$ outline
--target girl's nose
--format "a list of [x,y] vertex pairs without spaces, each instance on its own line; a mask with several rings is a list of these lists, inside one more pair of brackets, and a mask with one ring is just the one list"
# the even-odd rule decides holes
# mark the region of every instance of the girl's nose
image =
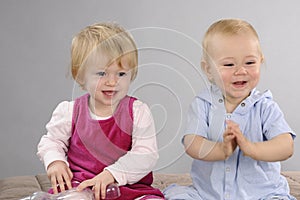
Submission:
[[107,86],[115,86],[116,85],[118,81],[116,76],[111,74],[112,75],[108,75],[108,76],[105,83]]

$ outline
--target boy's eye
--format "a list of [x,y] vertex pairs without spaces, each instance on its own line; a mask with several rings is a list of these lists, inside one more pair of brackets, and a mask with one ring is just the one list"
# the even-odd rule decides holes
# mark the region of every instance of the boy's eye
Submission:
[[247,64],[245,65],[252,65],[256,63],[255,61],[250,61],[245,63]]
[[232,63],[226,63],[228,64],[224,64],[223,66],[228,67],[233,67],[235,65]]
[[95,73],[99,76],[101,76],[101,77],[106,75],[107,74],[103,71]]
[[126,72],[119,72],[118,75],[120,77],[126,76]]

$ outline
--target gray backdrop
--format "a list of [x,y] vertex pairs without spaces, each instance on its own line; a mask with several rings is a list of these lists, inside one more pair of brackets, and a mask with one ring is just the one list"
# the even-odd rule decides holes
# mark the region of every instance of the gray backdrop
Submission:
[[[1,120],[0,149],[0,178],[18,175],[27,175],[45,172],[42,164],[36,156],[36,147],[40,138],[45,132],[45,125],[49,120],[56,105],[63,100],[71,100],[83,93],[73,81],[68,73],[71,39],[80,29],[95,22],[108,21],[114,21],[119,23],[129,30],[135,38],[139,49],[140,65],[138,77],[131,86],[130,94],[138,97],[150,105],[156,124],[160,158],[155,170],[160,172],[179,173],[190,171],[191,159],[185,155],[180,140],[184,127],[187,108],[193,98],[205,85],[205,80],[199,68],[201,53],[200,42],[205,31],[211,23],[221,18],[237,17],[249,21],[256,29],[260,35],[262,47],[266,58],[266,62],[262,69],[262,77],[258,88],[261,90],[270,89],[284,112],[287,120],[296,133],[300,131],[300,126],[298,114],[300,110],[299,69],[300,42],[299,38],[300,32],[299,22],[300,16],[300,1],[255,1],[251,0],[203,1],[158,0],[152,1],[114,1],[52,0],[47,1],[31,0],[24,1],[10,0],[1,0],[0,5],[0,56],[1,60],[0,75],[1,95],[0,114]],[[299,170],[300,141],[295,139],[295,152],[292,158],[282,163],[283,170]]]

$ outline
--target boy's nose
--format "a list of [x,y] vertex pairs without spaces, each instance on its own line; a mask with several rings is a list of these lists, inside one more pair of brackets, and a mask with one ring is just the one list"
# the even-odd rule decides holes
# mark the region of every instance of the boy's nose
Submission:
[[237,75],[242,74],[246,74],[247,72],[246,68],[243,66],[237,66],[237,67],[234,74]]

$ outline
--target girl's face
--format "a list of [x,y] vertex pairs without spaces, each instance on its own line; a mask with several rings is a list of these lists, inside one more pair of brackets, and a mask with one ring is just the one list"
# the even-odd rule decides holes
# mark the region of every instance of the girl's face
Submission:
[[202,66],[207,74],[209,79],[217,85],[222,91],[226,102],[237,105],[247,97],[248,97],[252,89],[256,87],[259,81],[260,75],[260,66],[262,62],[262,56],[259,50],[258,41],[253,35],[242,33],[244,34],[232,35],[234,36],[215,35],[211,40],[208,51],[211,61],[202,63]]
[[89,106],[92,111],[95,114],[103,117],[112,115],[114,111],[118,105],[121,99],[126,96],[131,82],[131,75],[132,77],[131,69],[128,65],[127,59],[122,57],[120,61],[115,61],[108,65],[107,66],[108,61],[106,57],[97,55],[97,59],[89,59],[87,63],[87,67],[85,71],[84,78],[84,85],[85,89],[89,92],[90,96]]

